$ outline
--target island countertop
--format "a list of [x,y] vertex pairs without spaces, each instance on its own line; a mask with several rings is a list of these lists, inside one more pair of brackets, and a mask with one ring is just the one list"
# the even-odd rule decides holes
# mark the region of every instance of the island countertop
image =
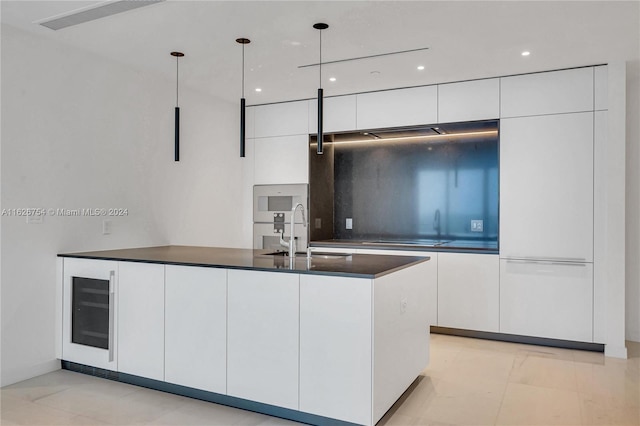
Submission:
[[316,253],[309,259],[304,255],[298,255],[291,263],[288,256],[272,255],[270,250],[260,250],[214,247],[182,246],[170,245],[161,246],[59,254],[60,257],[79,258],[120,261],[152,263],[220,268],[254,270],[353,277],[364,278],[377,278],[404,268],[429,260],[430,257],[353,254],[346,256]]

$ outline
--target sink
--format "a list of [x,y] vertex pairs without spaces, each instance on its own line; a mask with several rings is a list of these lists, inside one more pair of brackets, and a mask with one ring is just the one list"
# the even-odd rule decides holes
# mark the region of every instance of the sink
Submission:
[[[352,255],[349,253],[331,253],[311,252],[311,258],[332,259],[344,259]],[[262,256],[271,256],[288,257],[288,252],[284,251],[276,251],[278,252],[266,253]],[[307,254],[306,252],[296,252],[296,257],[306,258]]]

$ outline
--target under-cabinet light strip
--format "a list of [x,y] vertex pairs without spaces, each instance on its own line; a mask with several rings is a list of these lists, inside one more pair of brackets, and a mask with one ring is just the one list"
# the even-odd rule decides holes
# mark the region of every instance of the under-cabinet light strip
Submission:
[[[342,141],[324,142],[330,145],[330,143],[337,144],[366,143],[377,143],[383,141],[388,141],[392,142],[397,141],[416,140],[427,139],[432,139],[436,138],[443,139],[455,137],[480,136],[497,135],[499,131],[495,130],[489,131],[482,131],[458,133],[444,134],[431,135],[411,136],[392,138],[364,139]],[[317,145],[314,143],[310,145]]]

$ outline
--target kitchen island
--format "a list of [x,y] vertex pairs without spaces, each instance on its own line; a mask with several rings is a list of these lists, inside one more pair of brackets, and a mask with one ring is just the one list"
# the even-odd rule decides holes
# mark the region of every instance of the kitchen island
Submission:
[[[262,250],[175,246],[156,247],[63,254],[59,255],[61,306],[61,358],[66,369],[95,372],[119,380],[313,424],[375,424],[419,375],[429,361],[429,331],[426,287],[420,266],[429,261],[428,257],[398,256],[314,254],[309,258],[303,255],[294,259]],[[107,349],[75,343],[73,298],[74,276],[106,281],[110,291],[109,344]]]

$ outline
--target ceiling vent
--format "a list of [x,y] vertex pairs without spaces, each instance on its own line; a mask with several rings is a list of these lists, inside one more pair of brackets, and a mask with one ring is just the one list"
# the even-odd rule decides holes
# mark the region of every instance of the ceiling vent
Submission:
[[92,7],[73,11],[68,13],[44,19],[35,23],[54,30],[58,30],[90,21],[146,6],[161,2],[166,0],[118,0],[112,1],[104,2]]

